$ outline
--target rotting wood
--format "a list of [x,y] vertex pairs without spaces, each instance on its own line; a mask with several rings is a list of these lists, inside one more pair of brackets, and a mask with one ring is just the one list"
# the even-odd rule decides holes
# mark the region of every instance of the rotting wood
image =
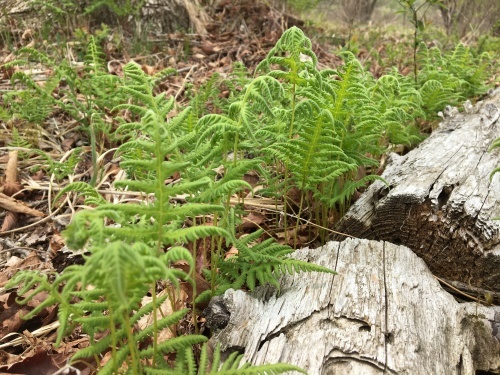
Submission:
[[[488,150],[493,140],[500,137],[500,89],[497,89],[490,97],[477,105],[471,113],[455,114],[445,119],[429,138],[416,149],[403,156],[392,154],[391,161],[382,176],[387,182],[389,187],[378,181],[370,186],[334,229],[356,237],[386,241],[407,246],[424,260],[436,276],[500,293],[500,221],[491,219],[500,215],[500,172],[490,180],[490,172],[500,164],[500,149]],[[342,236],[334,236],[334,240],[342,240]]]
[[255,364],[285,362],[302,367],[310,374],[405,374],[466,375],[481,371],[500,371],[500,307],[488,307],[473,303],[460,304],[441,288],[423,261],[407,248],[389,243],[354,239],[349,239],[343,242],[331,242],[319,249],[303,249],[295,252],[296,258],[335,268],[338,274],[304,273],[283,277],[279,294],[273,287],[262,287],[252,294],[229,289],[221,299],[230,314],[229,324],[212,338],[212,342],[219,342],[225,355],[237,350],[245,353],[246,360]]

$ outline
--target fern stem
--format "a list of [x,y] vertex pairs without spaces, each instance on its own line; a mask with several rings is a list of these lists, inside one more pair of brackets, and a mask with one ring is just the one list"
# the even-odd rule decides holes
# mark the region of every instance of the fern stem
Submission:
[[300,223],[300,221],[302,213],[304,200],[305,193],[302,189],[301,193],[301,197],[299,206],[299,210],[297,216],[296,224],[294,234],[294,241],[293,248],[295,249],[297,245],[297,235]]
[[97,177],[99,170],[97,164],[97,153],[96,138],[95,131],[92,120],[91,119],[89,126],[90,137],[91,149],[92,165],[93,169],[92,176],[90,181],[90,185],[95,188],[97,181]]
[[[132,362],[132,366],[133,374],[137,375],[141,374],[140,365],[140,361],[139,356],[137,351],[137,347],[134,340],[130,323],[130,319],[125,309],[124,315],[125,327],[127,337],[127,341],[129,348]],[[154,361],[154,356],[153,359]]]
[[109,314],[110,334],[112,339],[111,342],[111,350],[112,354],[113,368],[116,369],[118,368],[117,359],[117,354],[116,349],[117,343],[116,338],[117,340],[116,329],[114,323],[114,311],[112,306],[110,304],[109,309]]
[[156,282],[153,283],[152,292],[152,300],[153,308],[152,312],[153,318],[153,348],[152,365],[153,369],[155,367],[156,357],[158,353],[158,326],[157,321],[158,323],[157,314],[157,297]]

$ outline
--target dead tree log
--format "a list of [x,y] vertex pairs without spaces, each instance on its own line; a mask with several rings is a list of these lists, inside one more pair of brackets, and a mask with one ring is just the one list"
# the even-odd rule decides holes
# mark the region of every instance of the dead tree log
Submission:
[[[356,237],[386,241],[407,246],[423,259],[436,276],[496,292],[500,292],[500,221],[492,219],[500,215],[500,172],[490,179],[490,172],[500,164],[500,149],[488,151],[492,141],[500,136],[500,88],[489,98],[474,108],[468,103],[467,109],[470,113],[454,114],[446,118],[435,132],[416,149],[404,156],[392,155],[388,166],[382,176],[389,186],[379,182],[372,185],[350,209],[335,229]],[[340,236],[333,239],[342,240]]]
[[211,339],[220,343],[224,355],[236,351],[244,352],[246,360],[255,364],[284,362],[300,366],[310,374],[359,374],[466,375],[481,371],[500,371],[500,309],[469,303],[460,304],[441,288],[422,260],[405,247],[383,242],[349,239],[343,242],[330,242],[322,248],[297,250],[295,257],[334,268],[338,275],[305,273],[282,277],[280,292],[271,287],[262,287],[252,294],[231,290],[217,300],[212,300],[210,307],[221,306],[219,313],[225,309],[230,314],[229,323]]

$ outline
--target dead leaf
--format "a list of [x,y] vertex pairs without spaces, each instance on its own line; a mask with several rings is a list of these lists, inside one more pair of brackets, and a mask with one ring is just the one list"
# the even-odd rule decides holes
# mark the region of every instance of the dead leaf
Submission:
[[236,247],[231,247],[225,254],[225,259],[228,259],[234,256],[238,255],[239,252],[238,251]]
[[45,225],[47,226],[38,226],[25,241],[27,246],[32,246],[39,243],[44,242],[47,240],[47,234],[50,234],[52,231],[50,225]]
[[2,190],[4,194],[10,197],[20,191],[22,186],[17,180],[18,151],[14,150],[9,152],[9,159],[5,171],[5,183]]
[[8,231],[14,228],[18,222],[19,215],[17,213],[9,211],[6,215],[0,229],[0,233]]
[[39,268],[42,263],[36,252],[32,251],[21,262],[17,262],[13,261],[12,265],[10,265],[4,269],[0,273],[0,287],[3,287],[14,275],[14,274],[20,270],[31,270]]
[[197,60],[202,60],[206,58],[206,56],[200,53],[197,53],[193,55],[193,58]]
[[145,73],[150,76],[153,76],[155,73],[156,69],[152,66],[146,65],[145,64],[141,66],[141,70]]
[[242,179],[253,187],[255,187],[258,183],[260,179],[260,178],[257,172],[253,171],[250,171],[244,174]]
[[[4,373],[12,374],[15,373],[27,375],[51,375],[60,370],[52,362],[47,349],[38,347],[28,353],[23,353],[23,355],[17,356],[16,362],[0,367],[0,371],[8,370]],[[76,375],[76,372],[68,372],[68,374]]]
[[64,151],[68,151],[72,149],[75,143],[75,138],[67,138],[62,141],[61,146]]
[[33,37],[33,30],[28,28],[29,29],[26,29],[23,33],[21,37],[24,40],[29,39]]
[[50,248],[51,252],[56,252],[62,248],[64,247],[65,243],[64,238],[57,232],[53,234],[50,240]]
[[240,226],[240,229],[246,230],[249,229],[259,228],[266,218],[263,214],[257,212],[251,211],[248,215],[243,218],[243,222]]
[[46,216],[43,212],[31,208],[27,206],[23,203],[0,192],[0,206],[6,210],[13,212],[21,213],[39,217]]

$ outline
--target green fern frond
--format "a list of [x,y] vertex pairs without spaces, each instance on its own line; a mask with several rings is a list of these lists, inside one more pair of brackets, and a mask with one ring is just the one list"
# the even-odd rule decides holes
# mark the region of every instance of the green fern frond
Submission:
[[444,109],[445,106],[451,103],[458,101],[459,97],[452,88],[446,87],[440,82],[436,80],[432,79],[425,82],[420,89],[421,96],[423,100],[423,106],[426,110],[427,113],[436,113],[440,110]]
[[[283,66],[287,68],[292,72],[296,73],[304,68],[305,62],[301,63],[300,54],[307,56],[311,59],[311,64],[314,68],[317,64],[317,58],[312,49],[312,44],[309,38],[306,37],[302,30],[294,26],[284,32],[276,44],[270,51],[265,59],[257,66],[256,71],[262,70],[267,71],[269,70],[272,64],[275,64]],[[288,77],[292,78],[289,82],[297,84],[301,80],[297,74]]]
[[97,191],[94,187],[85,182],[74,182],[67,185],[62,189],[57,194],[53,201],[54,203],[58,201],[61,197],[63,195],[67,193],[72,192],[80,193],[85,199],[85,204],[88,205],[96,205],[96,206],[100,205],[107,204],[107,202]]
[[[190,347],[196,344],[202,343],[208,341],[207,337],[200,335],[187,335],[189,336],[176,337],[159,344],[158,347],[158,351],[165,353],[170,353],[180,351],[188,347]],[[151,348],[139,351],[142,358],[150,358],[153,353],[153,349]]]

